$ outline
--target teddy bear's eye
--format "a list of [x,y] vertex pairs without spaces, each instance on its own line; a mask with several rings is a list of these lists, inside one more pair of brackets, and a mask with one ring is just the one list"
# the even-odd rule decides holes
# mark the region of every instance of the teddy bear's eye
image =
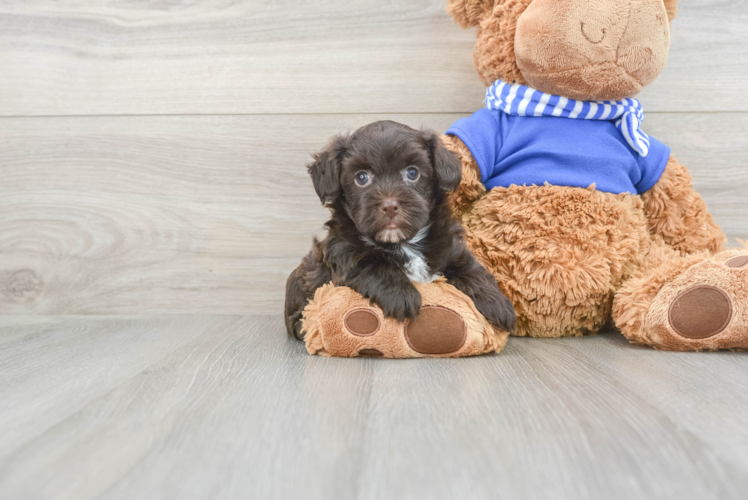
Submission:
[[367,185],[368,184],[370,180],[370,176],[368,172],[362,170],[362,171],[357,172],[355,175],[355,181],[358,185],[362,187]]
[[405,175],[408,180],[412,181],[416,181],[420,176],[419,169],[414,166],[410,166],[405,169]]

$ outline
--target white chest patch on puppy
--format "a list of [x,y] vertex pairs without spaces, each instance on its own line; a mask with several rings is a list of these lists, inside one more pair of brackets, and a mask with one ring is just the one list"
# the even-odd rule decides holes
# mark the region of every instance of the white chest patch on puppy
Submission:
[[400,249],[405,259],[405,271],[407,276],[411,281],[421,283],[430,283],[439,278],[439,274],[433,274],[425,260],[424,255],[413,246],[427,236],[429,228],[428,226],[419,231],[412,239],[400,245]]
[[411,281],[421,283],[430,283],[436,280],[439,276],[431,273],[429,266],[428,266],[422,253],[416,250],[407,244],[402,244],[401,249],[406,261],[405,266],[405,271],[407,276]]
[[[430,228],[430,225],[420,230],[415,236],[406,242],[399,244],[394,252],[398,253],[405,261],[404,266],[406,275],[410,281],[421,283],[430,283],[438,279],[441,275],[432,273],[422,252],[417,249],[415,245],[426,237]],[[369,246],[376,248],[379,247],[373,240],[365,236],[360,237]]]

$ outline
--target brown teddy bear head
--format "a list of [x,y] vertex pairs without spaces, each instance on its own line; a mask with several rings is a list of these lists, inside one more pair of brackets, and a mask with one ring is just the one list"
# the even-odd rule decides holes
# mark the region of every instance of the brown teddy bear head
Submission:
[[477,41],[473,62],[483,82],[488,86],[498,79],[528,85],[543,92],[580,100],[616,100],[635,95],[659,75],[667,59],[670,38],[669,23],[675,15],[677,0],[449,0],[448,11],[463,28],[477,26]]

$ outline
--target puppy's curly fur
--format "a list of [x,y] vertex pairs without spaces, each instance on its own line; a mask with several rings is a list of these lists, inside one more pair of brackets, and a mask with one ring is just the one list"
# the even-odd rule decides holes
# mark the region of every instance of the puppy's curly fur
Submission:
[[464,243],[462,226],[453,218],[446,196],[461,183],[461,164],[457,157],[445,148],[440,138],[432,131],[419,131],[391,121],[381,121],[364,126],[349,136],[335,136],[308,167],[315,189],[321,200],[331,211],[332,217],[326,224],[328,235],[324,240],[314,242],[313,248],[287,280],[285,314],[288,335],[302,339],[301,322],[302,311],[317,289],[327,283],[350,287],[380,307],[386,315],[401,320],[416,318],[421,308],[421,297],[412,281],[429,282],[441,274],[454,286],[472,299],[478,309],[493,325],[508,331],[515,329],[515,315],[512,305],[499,288],[493,276],[476,261]]

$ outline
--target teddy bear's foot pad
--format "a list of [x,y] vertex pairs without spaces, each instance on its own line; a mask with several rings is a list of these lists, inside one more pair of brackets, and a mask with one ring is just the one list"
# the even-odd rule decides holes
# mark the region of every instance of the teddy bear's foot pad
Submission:
[[405,337],[411,349],[421,354],[437,355],[457,352],[465,343],[467,335],[466,327],[463,320],[455,311],[439,306],[424,306],[416,320],[408,322],[405,326]]
[[676,297],[669,308],[669,323],[673,330],[682,337],[692,339],[703,339],[712,337],[721,333],[727,328],[731,320],[733,311],[732,302],[727,294],[718,288],[706,285],[693,287],[683,292]]
[[709,350],[728,349],[739,350],[748,349],[748,256],[745,251],[731,250],[706,259],[688,268],[661,289],[655,298],[648,312],[645,326],[647,342],[656,347],[674,350]]
[[748,255],[744,255],[736,257],[730,259],[725,263],[727,267],[734,268],[742,268],[748,266]]
[[314,300],[308,304],[304,312],[305,341],[309,353],[325,356],[395,358],[441,357],[458,357],[501,351],[509,334],[493,328],[479,312],[469,298],[441,279],[431,284],[415,284],[422,296],[422,308],[416,319],[400,322],[383,314],[382,310],[349,288],[326,285],[317,290]]
[[344,324],[347,331],[353,335],[363,337],[371,336],[377,333],[381,326],[381,322],[377,314],[376,314],[370,310],[360,308],[350,311],[344,318]]
[[362,357],[383,357],[384,355],[382,352],[377,349],[362,349],[358,351],[358,355]]

